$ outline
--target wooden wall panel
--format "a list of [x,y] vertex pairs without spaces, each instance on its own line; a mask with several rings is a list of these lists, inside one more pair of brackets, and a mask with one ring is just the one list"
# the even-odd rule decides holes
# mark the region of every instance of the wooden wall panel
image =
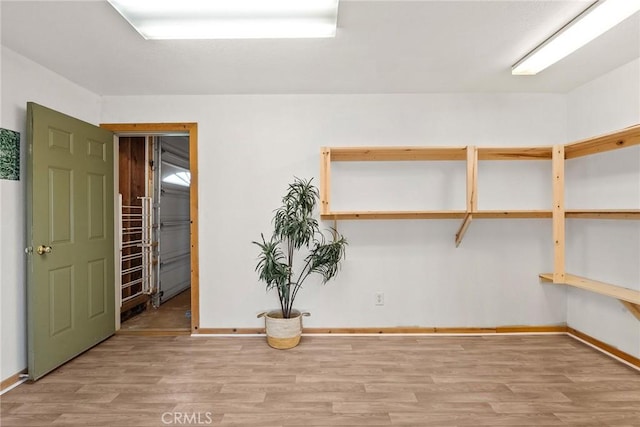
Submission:
[[120,192],[123,196],[123,205],[140,205],[138,198],[146,196],[145,167],[145,137],[119,137],[119,184]]
[[[145,157],[145,136],[135,136],[133,137],[119,137],[119,191],[122,196],[122,203],[126,206],[141,206],[141,201],[137,198],[146,196],[146,189],[145,170],[146,166]],[[137,284],[122,291],[122,297],[125,298],[141,290],[142,284]],[[127,282],[138,279],[142,277],[142,272],[136,271],[123,276],[123,281]],[[140,265],[141,260],[123,261],[122,269],[132,268]],[[122,252],[123,256],[131,255],[142,250],[139,248],[126,248]],[[130,235],[126,237],[131,240],[139,239],[141,235]],[[123,306],[121,310],[123,312],[127,311],[132,308],[129,304]]]

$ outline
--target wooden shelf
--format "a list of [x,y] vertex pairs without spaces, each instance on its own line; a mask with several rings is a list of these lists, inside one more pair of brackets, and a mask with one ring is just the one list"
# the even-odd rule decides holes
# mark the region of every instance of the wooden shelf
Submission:
[[[564,282],[555,284],[563,284],[587,290],[633,304],[640,305],[640,291],[638,291],[586,278],[566,273]],[[553,282],[553,273],[543,273],[538,276],[544,281],[549,282]]]
[[565,212],[565,218],[592,219],[621,219],[636,220],[640,219],[640,209],[615,209],[611,210],[607,209],[598,209],[594,210],[584,209],[567,209]]
[[[326,148],[330,153],[331,161],[431,161],[444,160],[455,161],[466,160],[466,147],[434,147],[384,146],[382,147],[334,147]],[[478,160],[550,160],[552,156],[552,147],[547,146],[539,147],[478,147]]]
[[480,210],[472,213],[474,219],[484,219],[507,218],[517,219],[536,218],[551,218],[552,214],[551,210]]
[[338,211],[336,212],[330,212],[321,214],[321,219],[326,220],[387,220],[410,219],[461,219],[465,217],[466,211]]
[[474,219],[495,219],[499,218],[512,219],[528,219],[551,218],[552,214],[551,210],[484,210],[471,212],[467,212],[462,210],[444,210],[440,211],[336,211],[321,214],[321,218],[325,220],[345,220],[368,219],[464,219],[467,214],[471,214]]
[[[556,281],[565,277],[564,267],[565,259],[565,219],[640,219],[640,209],[565,209],[565,164],[567,159],[628,147],[640,144],[640,124],[614,132],[565,145],[529,147],[483,147],[467,146],[461,147],[375,146],[355,147],[322,147],[321,152],[320,184],[321,216],[322,220],[374,220],[431,219],[464,219],[455,237],[456,246],[460,245],[465,233],[473,219],[520,219],[553,219],[554,260],[554,274]],[[435,161],[466,161],[466,210],[412,211],[331,211],[331,163],[341,161]],[[552,209],[546,210],[478,210],[478,163],[485,160],[546,160],[551,161],[553,194]]]
[[640,125],[636,125],[618,131],[587,139],[565,145],[565,158],[569,159],[613,150],[632,146],[640,144]]
[[[640,209],[565,209],[565,160],[632,146],[640,145],[640,124],[614,132],[565,145],[533,147],[477,147],[473,146],[457,147],[322,147],[321,152],[320,180],[321,216],[322,220],[398,220],[421,219],[463,219],[455,237],[455,246],[459,246],[473,219],[522,218],[552,218],[553,235],[554,272],[539,274],[541,280],[572,286],[618,299],[640,321],[640,292],[566,273],[565,268],[565,219],[640,219]],[[331,192],[331,163],[339,161],[466,161],[466,210],[392,211],[332,211],[330,206]],[[553,190],[552,209],[546,210],[478,210],[478,163],[485,160],[547,160],[551,162],[552,172],[551,182]]]
[[478,147],[478,160],[549,160],[552,158],[552,146],[542,147]]
[[[321,218],[327,220],[384,219],[460,219],[465,218],[466,214],[472,214],[474,219],[537,219],[552,218],[552,210],[484,210],[469,212],[458,210],[442,210],[440,211],[338,211],[325,213],[321,214]],[[640,219],[640,210],[566,210],[566,218],[572,218],[611,219]]]
[[399,147],[336,147],[324,148],[329,151],[330,159],[332,161],[418,161],[451,160],[466,160],[466,147]]

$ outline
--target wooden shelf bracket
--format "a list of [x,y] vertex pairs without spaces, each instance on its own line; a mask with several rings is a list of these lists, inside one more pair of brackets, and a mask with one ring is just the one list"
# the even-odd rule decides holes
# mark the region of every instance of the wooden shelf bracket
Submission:
[[458,231],[455,236],[455,244],[458,248],[461,243],[465,233],[472,219],[472,214],[468,212],[467,212],[463,221]]
[[640,304],[634,304],[630,302],[622,300],[619,301],[627,308],[627,310],[639,320],[640,320]]

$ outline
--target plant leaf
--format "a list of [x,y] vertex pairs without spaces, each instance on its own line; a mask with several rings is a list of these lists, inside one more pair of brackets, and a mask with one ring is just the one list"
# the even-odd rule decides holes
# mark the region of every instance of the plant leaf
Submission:
[[279,247],[278,242],[274,240],[266,241],[262,234],[262,243],[254,241],[253,243],[257,245],[261,250],[255,270],[259,273],[259,279],[264,281],[267,285],[267,290],[276,286],[280,288],[287,282],[289,267],[285,260],[284,255]]

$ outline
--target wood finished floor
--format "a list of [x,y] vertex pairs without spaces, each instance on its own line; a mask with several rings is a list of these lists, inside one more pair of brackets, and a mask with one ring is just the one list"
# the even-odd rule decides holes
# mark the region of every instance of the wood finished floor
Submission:
[[190,289],[182,292],[161,305],[157,309],[150,306],[143,312],[127,320],[121,324],[121,331],[128,331],[155,330],[172,329],[170,330],[183,329],[190,332],[191,324],[191,318],[186,315],[187,311],[191,309],[191,296]]
[[[299,347],[285,351],[268,348],[263,337],[147,337],[115,336],[33,384],[24,384],[1,396],[1,426],[151,426],[176,425],[311,426],[640,426],[640,373],[567,336],[556,335],[520,336],[429,337],[425,336],[304,337]],[[186,420],[192,423],[177,423],[173,413]]]

